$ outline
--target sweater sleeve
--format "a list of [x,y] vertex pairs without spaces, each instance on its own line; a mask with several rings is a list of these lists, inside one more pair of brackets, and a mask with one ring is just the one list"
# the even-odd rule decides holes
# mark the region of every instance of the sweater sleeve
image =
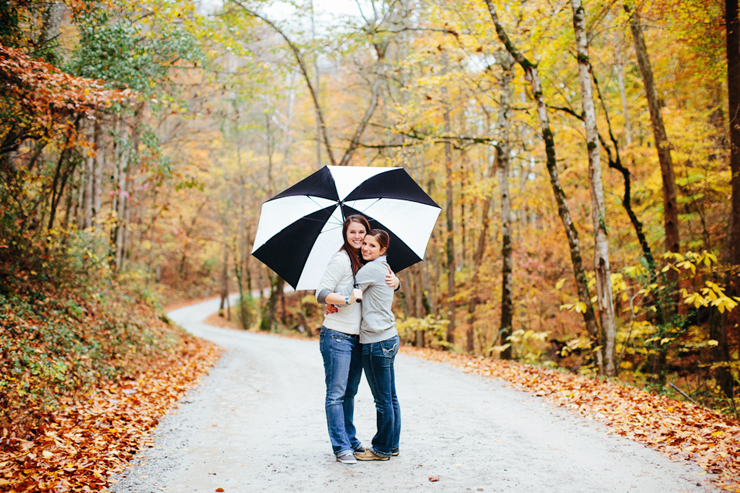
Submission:
[[[375,262],[370,262],[361,268],[356,275],[356,281],[360,290],[365,291],[369,287],[378,283],[378,276],[381,271],[377,269],[380,264]],[[383,274],[382,278],[382,282],[385,282],[385,277]]]
[[316,290],[316,295],[318,303],[324,303],[327,295],[337,289],[341,280],[350,267],[349,263],[349,259],[346,254],[342,252],[337,252],[332,258],[326,269],[319,285]]
[[333,292],[328,289],[320,289],[322,290],[317,290],[316,295],[317,301],[321,304],[325,304],[326,302],[326,297]]

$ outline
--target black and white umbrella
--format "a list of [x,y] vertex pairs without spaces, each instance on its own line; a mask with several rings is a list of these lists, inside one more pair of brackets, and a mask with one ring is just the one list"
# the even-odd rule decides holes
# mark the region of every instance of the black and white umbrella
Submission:
[[358,213],[366,216],[372,228],[386,229],[391,238],[387,262],[396,273],[422,260],[428,241],[441,208],[426,194],[402,168],[353,167],[347,166],[326,166],[264,203],[263,203],[252,254],[278,274],[296,290],[316,289],[331,258],[343,246],[342,225],[345,217]]

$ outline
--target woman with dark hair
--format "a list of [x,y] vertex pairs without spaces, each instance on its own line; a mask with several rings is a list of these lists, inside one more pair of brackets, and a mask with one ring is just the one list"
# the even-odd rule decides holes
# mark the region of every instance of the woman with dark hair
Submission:
[[[366,218],[361,215],[353,215],[346,218],[342,226],[343,245],[338,253],[334,254],[316,291],[316,296],[319,303],[333,304],[339,308],[335,311],[327,310],[320,335],[320,346],[325,372],[326,394],[325,408],[330,439],[337,461],[350,464],[357,463],[353,454],[364,452],[364,448],[356,436],[356,430],[353,423],[354,401],[362,374],[362,351],[359,338],[360,326],[362,314],[360,305],[350,301],[350,297],[339,293],[350,293],[354,285],[354,276],[363,266],[360,256],[360,249],[365,236],[370,227]],[[392,291],[399,286],[399,279],[388,269],[385,277],[388,288]]]
[[401,425],[401,415],[395,384],[394,360],[400,346],[400,342],[392,309],[394,290],[383,281],[389,267],[386,258],[390,240],[388,233],[382,230],[371,230],[365,236],[362,246],[362,256],[366,263],[356,274],[357,289],[353,291],[348,301],[362,300],[362,320],[360,330],[360,342],[362,346],[362,358],[363,368],[374,398],[376,409],[377,432],[372,441],[372,446],[363,452],[355,453],[357,460],[389,460],[392,455],[398,455]]

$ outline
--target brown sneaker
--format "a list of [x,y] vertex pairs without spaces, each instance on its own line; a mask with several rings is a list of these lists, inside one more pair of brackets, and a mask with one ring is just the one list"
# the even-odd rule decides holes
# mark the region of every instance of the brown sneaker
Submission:
[[356,453],[355,456],[356,459],[362,461],[385,461],[390,459],[390,457],[385,457],[376,455],[371,449],[367,449],[362,453]]
[[399,448],[394,448],[392,451],[392,456],[398,456],[399,454]]

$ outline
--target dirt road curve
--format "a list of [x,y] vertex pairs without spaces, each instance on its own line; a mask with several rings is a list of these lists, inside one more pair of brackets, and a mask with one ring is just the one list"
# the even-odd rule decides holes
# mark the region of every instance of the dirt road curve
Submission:
[[[217,299],[172,311],[169,316],[188,330],[228,350],[201,385],[182,400],[179,407],[163,419],[156,432],[156,447],[145,450],[113,487],[114,492],[213,492],[220,488],[227,492],[297,491],[350,492],[420,491],[553,492],[712,492],[699,468],[685,463],[675,463],[638,444],[606,434],[605,426],[577,418],[532,396],[506,388],[503,384],[463,373],[451,367],[402,355],[397,358],[397,384],[403,419],[401,454],[390,461],[345,465],[334,461],[328,438],[323,407],[324,392],[322,363],[317,341],[306,341],[214,328],[201,322],[217,309]],[[360,439],[368,444],[374,432],[374,406],[364,378],[356,406],[356,422]]]

